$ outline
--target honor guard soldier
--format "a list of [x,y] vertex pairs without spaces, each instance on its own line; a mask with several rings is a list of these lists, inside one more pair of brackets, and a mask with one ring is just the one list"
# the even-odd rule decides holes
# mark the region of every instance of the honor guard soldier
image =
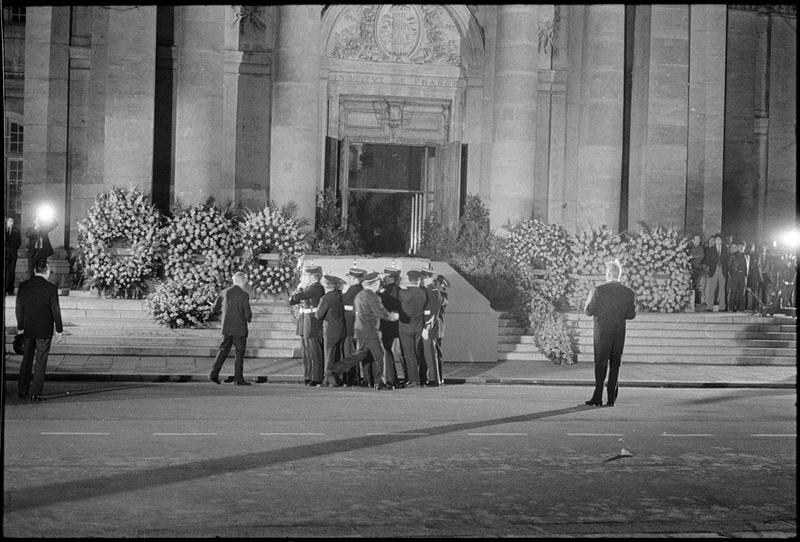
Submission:
[[449,302],[449,297],[447,291],[450,285],[448,280],[442,275],[438,275],[434,282],[434,286],[439,292],[441,299],[441,303],[438,320],[438,335],[435,341],[435,351],[439,369],[440,379],[440,385],[444,385],[443,370],[443,361],[442,344],[445,333],[445,310]]
[[[393,348],[395,340],[399,340],[399,326],[397,321],[389,321],[381,319],[380,324],[381,338],[384,351],[384,376],[390,385],[398,386],[398,379]],[[401,273],[399,269],[393,268],[384,268],[384,274],[383,287],[379,294],[384,307],[387,311],[396,313],[400,311],[399,296],[399,287],[398,283]],[[408,374],[403,360],[401,358],[406,380],[408,379]]]
[[427,305],[427,291],[420,287],[421,272],[411,269],[407,274],[409,286],[400,289],[399,298],[400,304],[399,337],[402,354],[407,370],[406,375],[408,379],[406,387],[419,387],[425,383],[424,369],[421,370],[420,362],[422,358],[422,332],[425,320],[424,311]]
[[[362,282],[367,270],[354,267],[350,268],[346,276],[347,280],[347,284],[342,291],[342,301],[344,310],[345,330],[345,337],[342,342],[342,358],[350,356],[356,351],[356,342],[354,336],[354,323],[355,319],[354,308],[354,301],[357,294],[363,290]],[[374,386],[374,384],[371,380],[371,373],[367,374],[361,374],[361,365],[360,364],[341,376],[345,385],[356,385],[360,384]]]
[[427,386],[440,386],[443,382],[442,364],[436,351],[436,341],[439,336],[439,320],[442,303],[442,298],[439,291],[434,285],[434,272],[429,269],[422,269],[423,285],[427,293],[427,304],[424,312],[425,316],[425,326],[422,334],[424,357],[427,373]]
[[322,282],[325,292],[319,303],[315,313],[316,318],[322,322],[324,361],[323,375],[327,375],[323,385],[337,387],[341,385],[336,378],[329,375],[329,370],[340,358],[341,347],[345,334],[344,310],[341,293],[339,286],[343,281],[337,277],[330,275],[324,275]]
[[386,320],[397,321],[399,317],[397,312],[390,313],[385,309],[377,292],[380,285],[380,275],[375,272],[364,275],[363,283],[363,290],[356,295],[354,302],[355,321],[354,326],[354,335],[357,340],[358,348],[355,353],[334,364],[329,374],[339,375],[344,373],[360,363],[371,362],[372,366],[372,375],[375,389],[382,390],[390,390],[394,388],[384,373],[384,352],[379,334],[379,321]]
[[300,304],[304,353],[304,380],[306,385],[317,386],[321,385],[324,377],[323,366],[323,344],[322,321],[316,318],[315,313],[321,299],[324,294],[324,289],[319,282],[322,276],[322,269],[318,266],[308,266],[303,269],[303,273],[300,283],[290,299],[290,305]]

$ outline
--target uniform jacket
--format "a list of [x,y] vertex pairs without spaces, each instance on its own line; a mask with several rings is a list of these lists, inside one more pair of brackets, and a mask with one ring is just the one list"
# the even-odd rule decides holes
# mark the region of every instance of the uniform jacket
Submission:
[[302,336],[305,338],[318,337],[322,337],[322,321],[317,318],[315,313],[321,299],[325,292],[323,287],[319,282],[315,282],[304,289],[292,295],[290,299],[290,305],[299,304],[305,310],[311,309],[311,312],[304,312],[302,315]]
[[616,281],[612,281],[597,287],[595,292],[585,310],[586,314],[594,317],[594,337],[596,351],[599,345],[605,345],[619,340],[624,341],[627,320],[635,318],[635,296],[632,290]]
[[708,276],[710,277],[714,275],[718,261],[722,268],[723,275],[727,276],[728,270],[728,254],[723,245],[721,252],[723,253],[720,255],[715,246],[711,246],[706,252],[705,258],[703,263],[708,267]]
[[445,310],[448,303],[448,293],[438,290],[441,300],[441,306],[437,320],[438,326],[438,338],[444,338],[445,330]]
[[[379,296],[385,309],[390,312],[400,312],[400,307],[399,296],[400,288],[395,282],[387,286]],[[384,339],[399,337],[399,325],[398,321],[381,320],[380,325],[380,329],[383,335]]]
[[340,291],[335,289],[324,294],[320,301],[315,315],[317,319],[323,321],[323,334],[325,341],[335,342],[345,337],[344,306],[342,300],[342,296]]
[[738,251],[729,256],[728,272],[731,279],[741,279],[743,283],[746,275],[746,264],[744,255]]
[[363,290],[363,285],[359,283],[350,285],[346,291],[342,293],[342,300],[344,307],[344,316],[346,328],[346,337],[353,337],[354,331],[355,314],[354,311],[354,301],[357,294]]
[[400,289],[399,294],[399,302],[400,306],[399,315],[399,330],[402,332],[412,332],[421,333],[424,325],[425,319],[424,311],[428,303],[428,294],[426,290],[418,286],[413,286],[406,289]]
[[26,338],[45,339],[51,339],[53,335],[53,327],[59,333],[63,333],[63,328],[57,286],[38,274],[21,283],[18,290],[16,301],[16,308],[17,328],[23,330]]
[[249,294],[237,285],[233,285],[222,292],[218,297],[212,311],[216,313],[222,310],[222,335],[248,336],[248,324],[252,318],[252,313],[249,301]]
[[390,314],[383,305],[380,298],[377,293],[369,289],[365,288],[355,296],[354,304],[355,319],[354,328],[354,337],[358,339],[373,338],[377,340],[380,321],[390,319]]
[[425,310],[426,311],[425,318],[426,322],[433,316],[433,321],[429,330],[429,339],[440,338],[440,314],[442,310],[442,303],[443,299],[439,290],[434,288],[433,285],[428,285],[426,289],[428,296],[428,301]]

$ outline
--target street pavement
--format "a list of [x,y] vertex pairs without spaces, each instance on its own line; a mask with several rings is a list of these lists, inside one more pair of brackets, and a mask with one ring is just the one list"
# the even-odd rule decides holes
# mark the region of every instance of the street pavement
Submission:
[[796,390],[788,389],[622,388],[615,408],[586,407],[589,390],[573,386],[487,385],[459,384],[440,388],[381,391],[358,388],[326,389],[286,383],[258,383],[245,387],[198,382],[46,382],[44,403],[18,400],[14,383],[5,382],[4,421],[4,535],[14,537],[574,537],[796,537]]
[[[620,386],[651,387],[740,387],[796,388],[797,366],[756,365],[716,364],[701,365],[695,364],[625,363],[624,355],[620,373]],[[478,362],[448,362],[444,364],[445,384],[519,384],[592,386],[594,381],[594,364],[584,362],[568,365],[559,365],[544,361],[509,360],[490,363]],[[86,361],[68,364],[59,363],[59,357],[51,355],[48,364],[48,380],[71,379],[75,380],[98,379],[117,381],[206,381],[213,361],[208,359],[186,358],[174,358],[157,369],[151,368],[145,369],[129,360],[110,357],[98,361],[97,356],[87,357]],[[302,382],[302,362],[298,359],[245,359],[245,378],[252,381],[269,382]],[[5,378],[16,378],[21,357],[15,354],[7,354],[5,362]],[[223,368],[222,377],[233,373],[233,358],[231,354]],[[402,369],[398,363],[398,374],[402,375]]]

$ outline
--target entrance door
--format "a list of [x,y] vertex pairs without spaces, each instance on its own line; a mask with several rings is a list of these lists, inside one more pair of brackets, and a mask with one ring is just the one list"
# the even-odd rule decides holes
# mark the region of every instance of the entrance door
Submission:
[[340,158],[341,167],[345,172],[343,184],[343,219],[355,226],[361,237],[367,253],[382,254],[414,254],[419,247],[427,206],[433,183],[429,181],[429,161],[433,153],[432,147],[350,141],[345,139]]

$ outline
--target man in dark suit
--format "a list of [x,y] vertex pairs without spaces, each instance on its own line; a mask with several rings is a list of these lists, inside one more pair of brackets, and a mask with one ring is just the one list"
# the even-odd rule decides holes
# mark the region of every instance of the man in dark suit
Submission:
[[[41,397],[49,352],[55,325],[55,340],[60,343],[63,339],[63,328],[57,286],[48,281],[50,270],[46,260],[38,260],[34,272],[35,276],[21,283],[16,300],[16,313],[18,333],[24,333],[23,350],[23,357],[19,372],[18,395],[23,398],[30,392],[32,401],[41,401]],[[32,385],[31,383],[33,358],[35,357]]]
[[324,345],[323,338],[322,321],[316,318],[315,313],[321,299],[324,294],[324,289],[319,282],[322,276],[322,268],[318,266],[309,266],[304,268],[302,277],[297,289],[290,298],[290,305],[300,305],[300,309],[302,321],[302,332],[304,352],[304,380],[306,385],[313,386],[321,386],[324,376],[323,365],[324,361],[323,350]]
[[324,373],[327,377],[324,382],[325,386],[337,387],[341,385],[335,376],[330,375],[329,370],[340,358],[341,345],[345,335],[344,308],[341,293],[339,289],[340,279],[331,275],[324,275],[322,282],[325,292],[320,301],[315,313],[316,318],[322,322],[323,326]]
[[218,297],[213,308],[214,313],[222,312],[222,331],[223,339],[220,345],[209,379],[216,384],[220,384],[219,373],[233,345],[235,349],[234,385],[251,385],[243,377],[243,363],[248,333],[248,324],[252,318],[252,313],[249,301],[249,295],[244,289],[248,277],[242,272],[236,272],[233,276],[233,285],[222,292]]
[[745,283],[745,310],[749,312],[757,312],[760,308],[760,303],[758,297],[760,286],[761,273],[758,267],[758,259],[756,251],[756,247],[754,243],[746,243],[743,250],[745,261],[746,276]]
[[714,245],[708,248],[705,255],[704,264],[708,268],[705,297],[706,310],[715,310],[726,311],[726,277],[728,273],[728,256],[727,251],[724,247],[721,235],[719,233],[714,236]]
[[13,295],[15,282],[15,274],[18,252],[21,245],[21,235],[19,230],[14,223],[14,218],[9,216],[6,221],[4,240],[5,274],[5,291],[7,295]]
[[731,244],[728,267],[728,300],[727,307],[730,312],[739,312],[744,310],[744,299],[747,272],[746,267],[746,259],[743,252],[745,243],[739,243],[735,242]]
[[408,381],[406,387],[420,387],[424,382],[419,360],[422,355],[422,331],[425,321],[424,313],[427,303],[427,291],[420,287],[421,272],[411,269],[407,274],[409,287],[399,289],[399,340],[407,372]]
[[31,276],[33,276],[36,261],[42,259],[46,259],[54,253],[48,234],[59,224],[55,221],[48,224],[42,224],[39,218],[35,217],[33,226],[26,231],[26,236],[28,240],[28,246],[29,264],[31,272]]
[[590,400],[586,401],[587,405],[602,406],[603,385],[609,363],[607,391],[608,399],[607,406],[614,406],[618,393],[618,378],[626,331],[626,320],[635,318],[635,296],[633,291],[620,283],[621,267],[618,262],[608,262],[606,266],[606,283],[593,290],[588,296],[585,307],[585,314],[594,317],[594,340],[595,386],[594,392]]

